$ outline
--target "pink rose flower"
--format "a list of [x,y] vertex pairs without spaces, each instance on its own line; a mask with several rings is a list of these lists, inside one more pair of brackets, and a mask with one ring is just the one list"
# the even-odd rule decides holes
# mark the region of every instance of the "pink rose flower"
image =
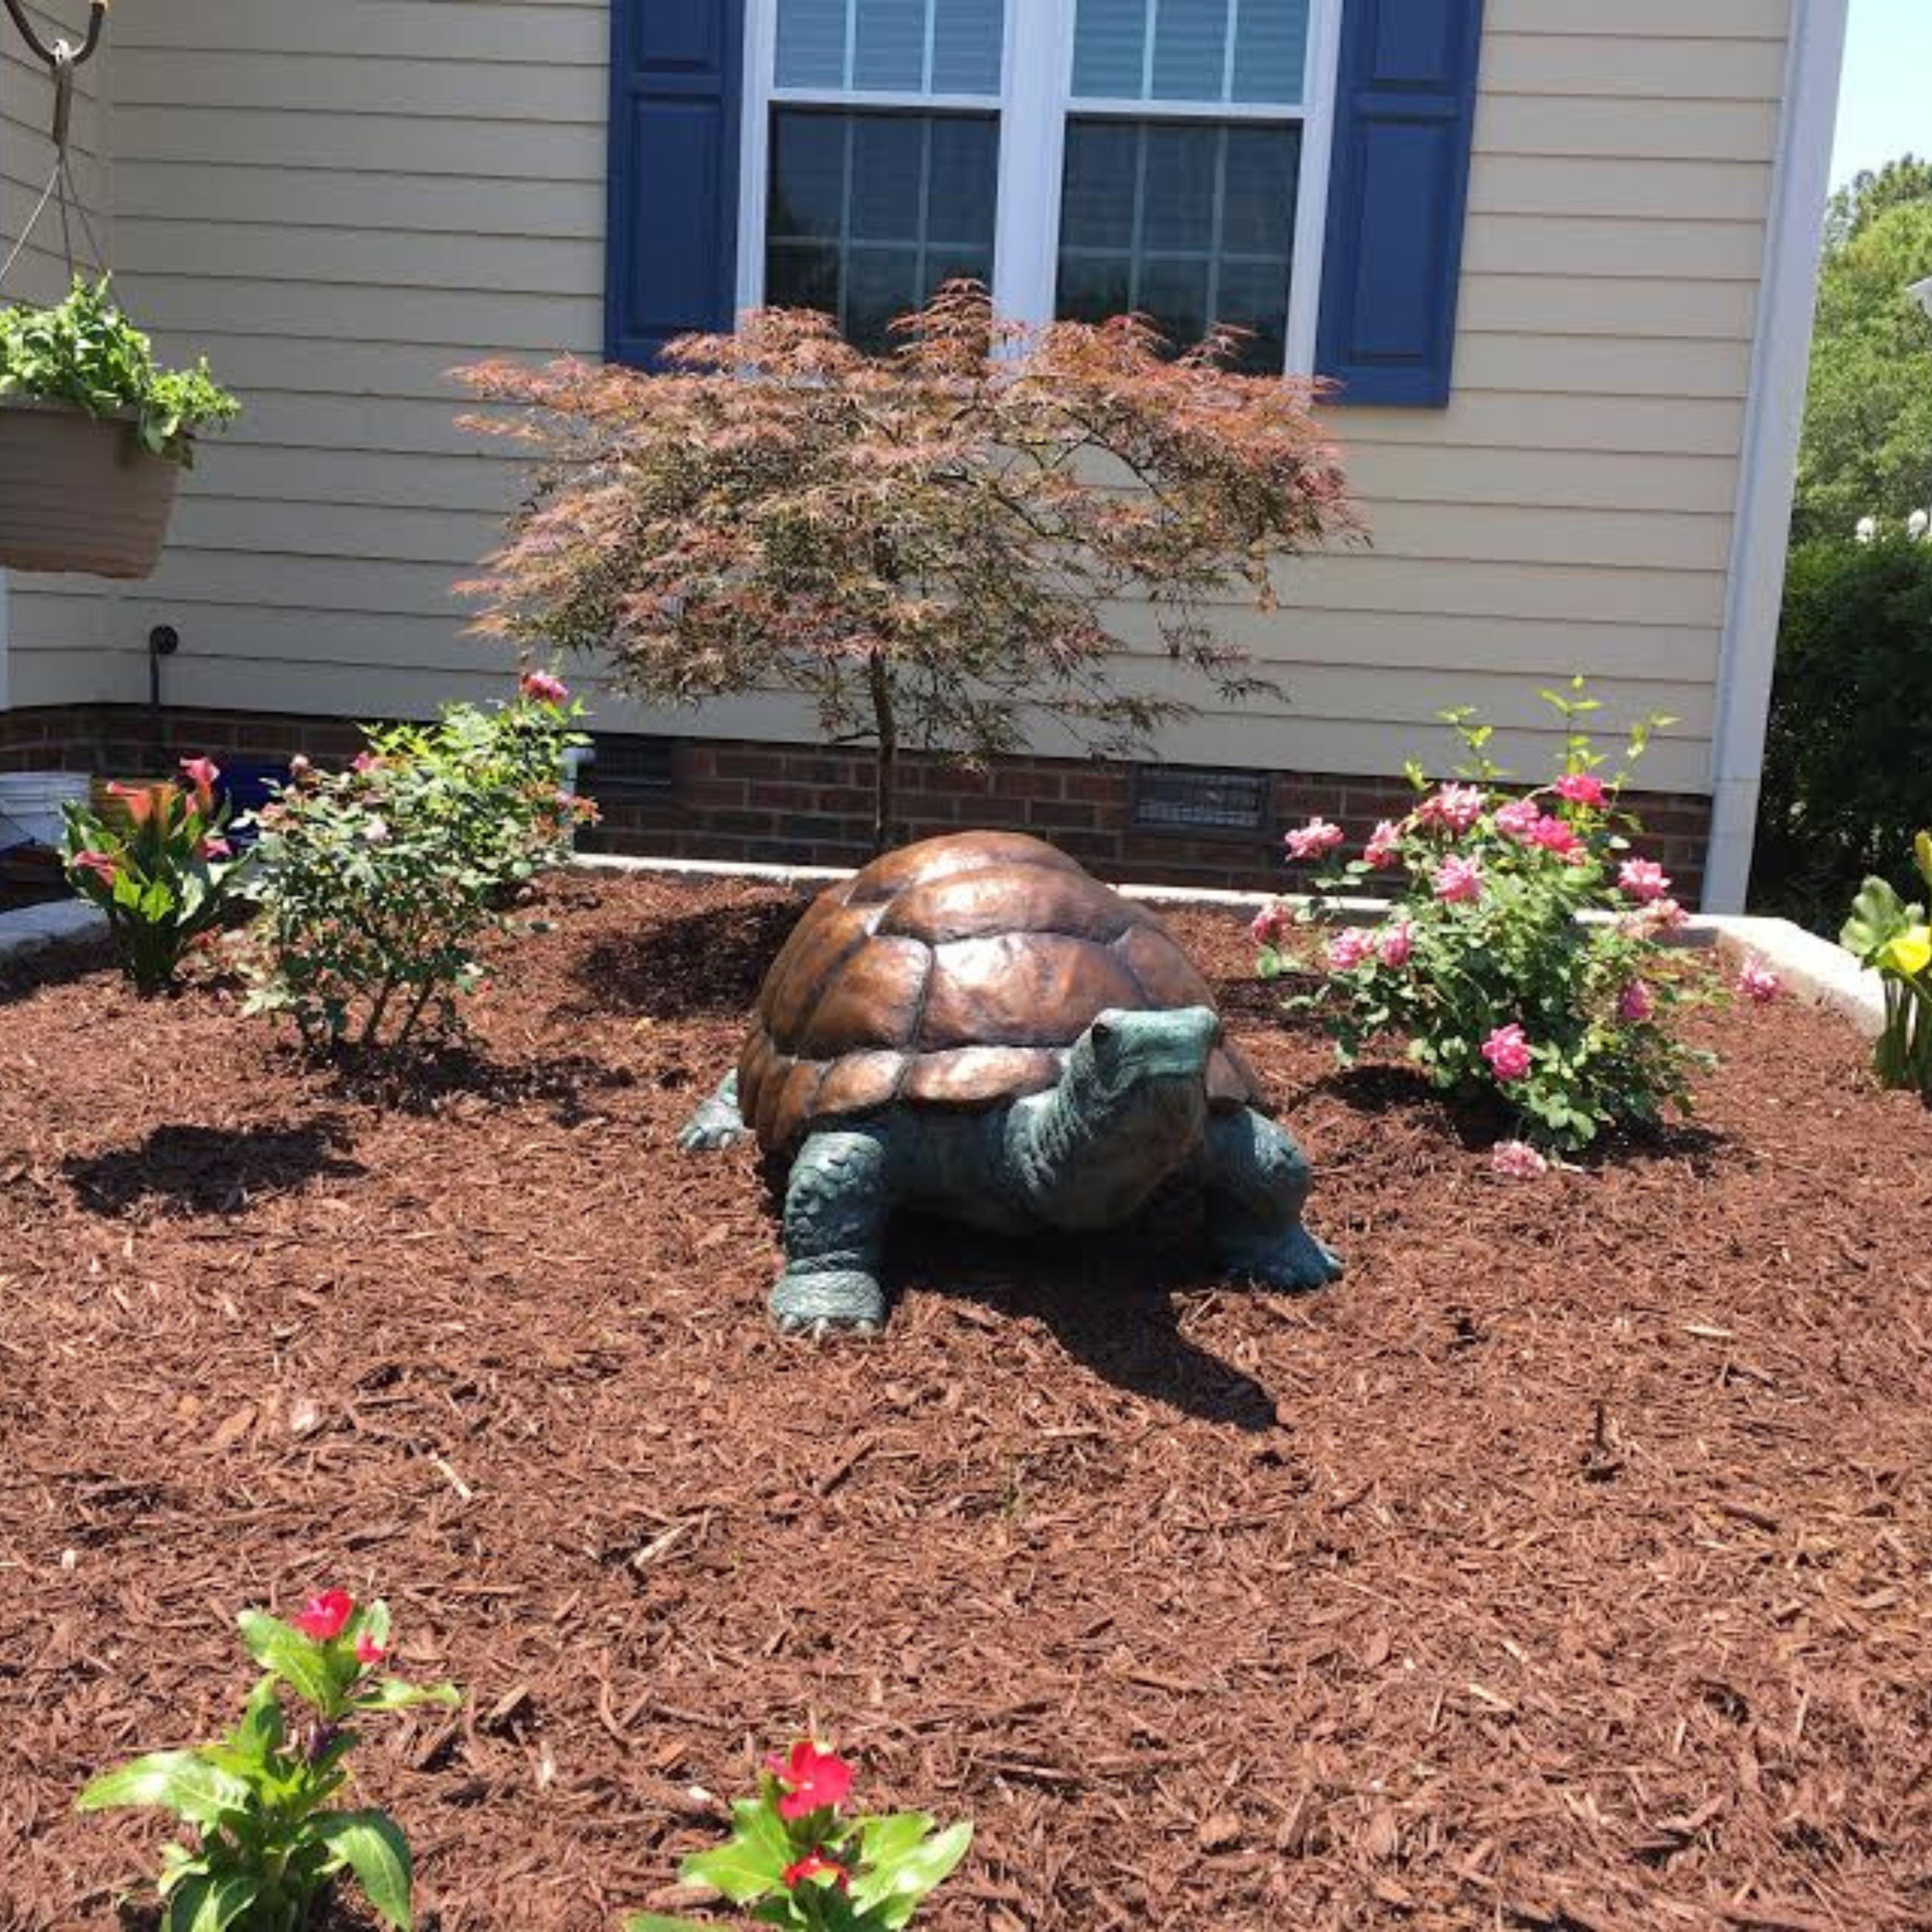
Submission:
[[1782,980],[1755,953],[1747,955],[1741,966],[1736,983],[1738,993],[1756,1004],[1765,1004],[1777,1000],[1782,990]]
[[1582,842],[1573,828],[1564,820],[1549,816],[1540,817],[1529,833],[1531,843],[1568,860],[1582,850]]
[[1436,896],[1448,903],[1475,902],[1482,898],[1484,888],[1484,875],[1479,860],[1453,855],[1443,861],[1436,875],[1434,890]]
[[291,759],[289,767],[291,782],[298,783],[308,775],[312,768],[310,760],[304,754],[297,754]]
[[1640,858],[1625,860],[1619,868],[1618,886],[1627,896],[1642,902],[1652,902],[1663,897],[1670,890],[1671,881],[1658,862]]
[[1506,1178],[1526,1180],[1540,1177],[1548,1172],[1549,1163],[1544,1155],[1525,1142],[1516,1140],[1497,1144],[1492,1150],[1490,1165],[1492,1173]]
[[1639,924],[1648,937],[1676,931],[1688,923],[1690,914],[1674,898],[1666,896],[1651,902],[1639,916]]
[[1529,1072],[1532,1063],[1532,1049],[1520,1024],[1513,1024],[1494,1030],[1480,1049],[1498,1080],[1506,1084],[1520,1080]]
[[1394,821],[1385,820],[1378,823],[1364,849],[1364,861],[1371,867],[1379,870],[1399,863],[1401,828]]
[[1304,826],[1286,834],[1284,842],[1290,857],[1300,862],[1315,859],[1330,852],[1343,842],[1346,835],[1340,827],[1316,815]]
[[1572,772],[1564,774],[1557,780],[1555,788],[1558,795],[1567,801],[1598,808],[1606,805],[1607,794],[1600,778],[1588,772]]
[[1647,985],[1641,980],[1632,980],[1624,986],[1618,998],[1616,1010],[1618,1018],[1628,1022],[1642,1022],[1651,1018],[1655,1010],[1654,997]]
[[1256,945],[1264,947],[1277,947],[1293,922],[1291,908],[1277,900],[1262,907],[1251,924],[1250,934]]
[[1326,957],[1330,970],[1337,973],[1348,971],[1361,965],[1376,952],[1374,935],[1364,928],[1349,927],[1336,932],[1328,941]]
[[228,840],[222,837],[212,835],[203,838],[197,848],[198,856],[205,860],[227,860],[232,856],[232,848]]
[[1446,784],[1418,808],[1414,816],[1418,824],[1442,828],[1459,836],[1468,832],[1481,816],[1487,804],[1485,794],[1477,786]]
[[1407,921],[1400,921],[1384,928],[1381,935],[1378,954],[1384,966],[1396,969],[1408,963],[1414,950],[1414,928]]
[[1526,798],[1512,800],[1497,809],[1493,819],[1498,832],[1505,836],[1520,842],[1529,841],[1543,816],[1540,808],[1533,800]]
[[571,694],[566,684],[552,674],[539,669],[524,672],[520,680],[520,691],[525,698],[536,702],[561,706],[568,701]]
[[366,773],[377,768],[380,763],[379,758],[372,752],[365,750],[358,754],[352,762],[351,770],[356,773]]

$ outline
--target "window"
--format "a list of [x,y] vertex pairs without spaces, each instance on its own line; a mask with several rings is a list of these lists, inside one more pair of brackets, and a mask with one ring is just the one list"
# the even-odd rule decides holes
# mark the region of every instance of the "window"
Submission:
[[750,0],[739,253],[740,306],[772,304],[823,309],[859,346],[884,346],[891,322],[955,277],[988,282],[1001,312],[1029,321],[1145,312],[1175,341],[1190,344],[1218,323],[1246,331],[1244,367],[1304,373],[1312,367],[1340,0]]

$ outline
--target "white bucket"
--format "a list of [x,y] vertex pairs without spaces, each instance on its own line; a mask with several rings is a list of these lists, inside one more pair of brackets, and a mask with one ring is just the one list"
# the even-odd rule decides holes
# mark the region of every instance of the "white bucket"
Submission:
[[64,829],[62,805],[70,802],[86,805],[90,796],[90,782],[86,773],[48,772],[0,772],[0,852],[29,842],[52,848],[58,845]]

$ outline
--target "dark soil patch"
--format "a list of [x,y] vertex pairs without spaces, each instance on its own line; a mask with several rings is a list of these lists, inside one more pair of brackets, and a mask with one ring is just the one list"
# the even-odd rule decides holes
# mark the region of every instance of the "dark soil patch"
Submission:
[[[556,928],[505,949],[472,1044],[406,1090],[301,1066],[219,988],[144,1004],[71,953],[0,990],[0,1925],[106,1927],[161,1835],[152,1821],[76,1817],[72,1796],[105,1762],[231,1722],[245,1684],[232,1617],[335,1581],[392,1598],[408,1666],[464,1684],[464,1712],[401,1720],[364,1751],[364,1790],[398,1810],[419,1848],[422,1903],[442,1932],[600,1932],[668,1894],[680,1852],[715,1840],[722,1800],[812,1714],[864,1762],[864,1796],[976,1819],[978,1847],[926,1922],[937,1932],[1275,1932],[1299,1928],[1897,1928],[1932,1926],[1932,1116],[1871,1088],[1850,1033],[1796,1006],[1714,1016],[1701,1128],[1533,1185],[1495,1180],[1455,1115],[1400,1076],[1336,1077],[1322,1042],[1240,998],[1234,1024],[1318,1162],[1313,1220],[1352,1263],[1343,1284],[1304,1298],[1230,1292],[1206,1278],[1184,1201],[1132,1239],[1035,1250],[911,1227],[894,1263],[900,1304],[883,1342],[823,1349],[774,1337],[761,1310],[779,1255],[772,1198],[752,1156],[680,1157],[676,1129],[736,1052],[742,1004],[796,908],[775,891],[575,878],[547,890]],[[1175,919],[1204,964],[1238,982],[1246,946],[1230,922]]]

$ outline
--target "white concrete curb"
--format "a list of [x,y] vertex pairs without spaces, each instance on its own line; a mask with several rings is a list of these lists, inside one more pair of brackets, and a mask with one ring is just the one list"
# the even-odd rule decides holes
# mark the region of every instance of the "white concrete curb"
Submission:
[[0,914],[0,962],[16,958],[65,940],[92,937],[106,932],[106,917],[92,904],[72,900],[49,902]]
[[[1870,1039],[1882,1030],[1884,1009],[1881,981],[1841,948],[1786,920],[1739,916],[1696,915],[1682,930],[1678,943],[1696,948],[1716,947],[1733,964],[1754,954],[1781,978],[1790,993],[1839,1014]],[[683,878],[758,881],[808,893],[852,876],[852,869],[580,854],[572,863],[580,870]],[[1250,920],[1264,904],[1279,901],[1298,907],[1307,903],[1304,896],[1126,884],[1118,888],[1126,897],[1155,904],[1216,908]],[[1388,903],[1365,898],[1329,902],[1337,916],[1352,924],[1373,924],[1388,914]]]

